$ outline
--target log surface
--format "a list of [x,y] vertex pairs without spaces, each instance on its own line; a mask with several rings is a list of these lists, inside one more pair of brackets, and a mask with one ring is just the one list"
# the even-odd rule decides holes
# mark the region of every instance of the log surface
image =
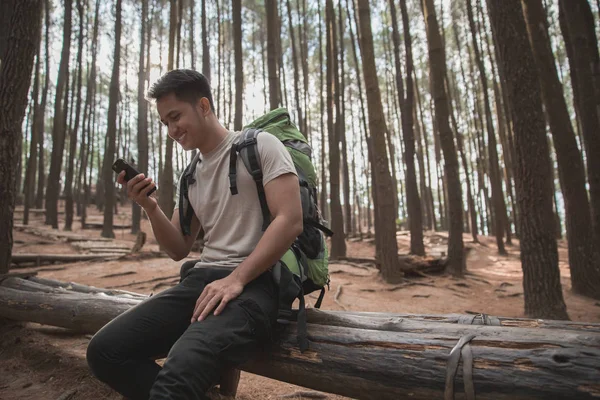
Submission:
[[[360,399],[422,399],[443,398],[450,351],[464,335],[475,335],[469,344],[473,357],[472,363],[474,388],[478,399],[597,399],[600,395],[600,324],[584,324],[533,320],[527,328],[513,326],[515,322],[524,323],[525,319],[498,318],[502,326],[472,325],[473,317],[458,315],[434,316],[422,315],[323,311],[308,309],[308,335],[311,349],[301,354],[297,346],[295,324],[290,324],[270,351],[260,353],[253,361],[242,366],[243,370],[313,389]],[[142,300],[131,295],[127,297],[109,290],[34,278],[30,280],[7,277],[0,286],[0,317],[59,326],[92,334],[106,323]],[[463,394],[463,369],[461,360],[454,386],[459,399]],[[80,291],[64,290],[70,285]]]

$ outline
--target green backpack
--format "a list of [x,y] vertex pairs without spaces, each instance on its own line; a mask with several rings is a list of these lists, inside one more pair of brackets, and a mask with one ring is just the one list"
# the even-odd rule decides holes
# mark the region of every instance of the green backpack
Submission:
[[[267,229],[271,218],[262,181],[263,177],[257,143],[257,137],[260,132],[267,132],[278,138],[285,146],[291,156],[299,178],[304,228],[292,246],[272,269],[274,279],[279,286],[279,305],[278,322],[287,323],[296,316],[299,346],[301,351],[308,350],[308,344],[304,295],[317,290],[321,291],[315,307],[320,307],[325,291],[325,286],[329,286],[328,261],[328,252],[324,235],[330,236],[334,233],[323,225],[320,213],[317,206],[317,176],[311,160],[311,148],[306,139],[291,120],[288,111],[284,108],[278,108],[257,119],[245,127],[240,137],[232,146],[230,153],[229,181],[231,194],[237,195],[237,156],[241,157],[246,168],[255,181],[263,216],[263,231]],[[195,181],[194,174],[199,157],[198,153],[184,172],[180,185],[179,211],[182,231],[185,235],[189,235],[193,210],[188,199],[188,187]],[[299,310],[292,310],[292,302],[299,299]]]

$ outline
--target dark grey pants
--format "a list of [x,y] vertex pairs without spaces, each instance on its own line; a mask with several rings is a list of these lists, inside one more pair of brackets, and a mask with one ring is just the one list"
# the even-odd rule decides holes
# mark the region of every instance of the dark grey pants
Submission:
[[[87,361],[94,375],[120,393],[130,399],[207,399],[206,392],[216,384],[225,369],[235,367],[249,360],[257,350],[272,341],[277,315],[277,291],[270,272],[265,273],[246,286],[242,294],[236,299],[230,302],[219,316],[211,315],[202,321],[189,324],[196,301],[206,285],[229,274],[231,270],[194,268],[188,271],[182,281],[176,286],[151,297],[113,320],[96,333],[89,344],[87,351]],[[162,369],[154,360],[167,356]]]

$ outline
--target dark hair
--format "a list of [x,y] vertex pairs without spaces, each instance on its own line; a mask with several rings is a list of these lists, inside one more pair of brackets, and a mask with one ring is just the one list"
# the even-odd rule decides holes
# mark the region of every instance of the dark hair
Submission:
[[168,72],[158,79],[149,90],[147,95],[149,98],[158,100],[166,95],[173,93],[180,100],[194,104],[204,96],[208,99],[212,111],[214,112],[214,106],[212,94],[209,81],[204,75],[196,71],[188,69],[177,69]]

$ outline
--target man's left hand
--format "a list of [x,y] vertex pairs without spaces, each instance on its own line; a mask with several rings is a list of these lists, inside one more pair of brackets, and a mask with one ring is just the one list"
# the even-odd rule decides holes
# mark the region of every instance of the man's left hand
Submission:
[[213,315],[219,315],[230,301],[236,298],[242,293],[244,286],[242,282],[238,280],[235,276],[230,275],[225,278],[212,282],[205,287],[200,297],[198,298],[191,321],[191,323],[204,320],[212,310],[216,308]]

